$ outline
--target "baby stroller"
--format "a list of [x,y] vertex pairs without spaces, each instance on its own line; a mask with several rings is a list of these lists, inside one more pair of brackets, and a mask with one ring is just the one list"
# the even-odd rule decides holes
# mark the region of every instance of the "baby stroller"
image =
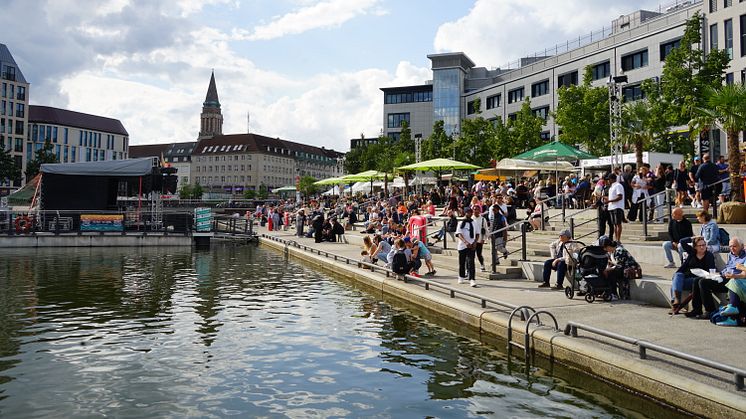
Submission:
[[577,242],[584,246],[577,254],[570,254],[575,266],[570,269],[570,285],[565,288],[565,294],[568,299],[572,299],[577,291],[578,296],[583,296],[588,303],[593,303],[597,298],[601,298],[605,301],[611,301],[615,284],[604,276],[604,272],[608,264],[609,259],[607,254],[603,248],[599,246],[585,246],[582,242]]

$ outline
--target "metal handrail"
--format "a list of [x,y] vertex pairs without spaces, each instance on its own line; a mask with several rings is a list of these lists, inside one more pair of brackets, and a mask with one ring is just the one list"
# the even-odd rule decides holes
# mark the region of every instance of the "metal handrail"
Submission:
[[294,242],[294,244],[288,243],[291,241],[268,235],[263,233],[262,237],[304,250],[336,260],[341,260],[348,264],[354,264],[364,266],[370,268],[372,272],[380,271],[384,271],[387,277],[391,277],[393,275],[403,277],[406,283],[407,279],[414,282],[424,283],[426,291],[433,287],[448,291],[451,298],[455,298],[456,294],[467,296],[479,300],[482,308],[486,308],[488,303],[503,308],[510,309],[514,309],[519,306],[498,300],[484,297],[472,292],[466,291],[443,284],[424,278],[416,277],[409,275],[401,275],[395,274],[389,269],[370,263],[360,261],[336,254],[324,251]]
[[736,388],[738,390],[744,390],[744,380],[746,377],[746,370],[741,369],[733,366],[710,360],[646,341],[633,338],[612,332],[575,322],[569,321],[565,327],[564,334],[568,336],[577,337],[577,330],[579,329],[629,344],[638,347],[640,359],[647,359],[647,351],[650,350],[657,352],[704,366],[733,374]]

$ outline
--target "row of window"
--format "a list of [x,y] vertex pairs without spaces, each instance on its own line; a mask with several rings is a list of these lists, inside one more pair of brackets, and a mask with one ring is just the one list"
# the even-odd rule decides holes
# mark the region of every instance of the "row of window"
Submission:
[[[0,100],[0,115],[14,116],[14,102],[9,102],[5,100]],[[15,103],[15,117],[20,118],[25,118],[25,104],[21,103]]]
[[15,141],[12,137],[8,136],[6,141],[6,136],[0,133],[0,148],[5,150],[23,153],[23,138],[15,138]]
[[2,70],[2,78],[6,80],[15,81],[16,81],[16,76],[15,67],[8,65],[3,65]]
[[432,91],[427,91],[423,92],[415,92],[393,93],[389,93],[385,94],[385,104],[411,103],[416,102],[432,102]]
[[0,97],[4,98],[26,101],[26,86],[17,86],[11,83],[3,82],[0,88]]
[[215,176],[213,179],[213,176],[196,176],[195,179],[196,183],[207,185],[211,185],[215,182],[221,182],[223,185],[227,182],[236,182],[234,183],[243,182],[251,182],[251,176]]
[[24,126],[23,121],[15,121],[15,125],[13,119],[9,118],[0,118],[0,134],[7,134],[24,135]]
[[[213,165],[215,166],[210,165],[202,167],[203,166],[196,166],[195,171],[198,172],[221,172],[240,171],[242,172],[247,170],[250,171],[252,170],[252,165],[245,165],[236,165],[235,166],[231,165]],[[266,165],[265,168],[266,171]]]
[[[734,31],[732,19],[723,20],[724,38],[724,49],[728,54],[729,58],[733,59],[734,37]],[[740,53],[741,57],[746,56],[746,15],[741,15],[739,18]],[[710,50],[715,50],[719,48],[718,29],[718,23],[710,24],[709,31],[709,42]]]

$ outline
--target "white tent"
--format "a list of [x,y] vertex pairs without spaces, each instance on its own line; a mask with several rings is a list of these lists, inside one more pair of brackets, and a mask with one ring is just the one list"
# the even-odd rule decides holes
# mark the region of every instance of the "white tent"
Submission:
[[[327,191],[322,193],[322,195],[326,196],[333,195],[341,195],[340,188],[340,187],[341,186],[337,185]],[[346,188],[345,191],[346,193],[346,190],[349,188]]]

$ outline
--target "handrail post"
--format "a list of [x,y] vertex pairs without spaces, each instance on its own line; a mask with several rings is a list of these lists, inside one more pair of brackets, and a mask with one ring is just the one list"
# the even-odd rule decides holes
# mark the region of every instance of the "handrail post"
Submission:
[[498,265],[499,264],[499,260],[497,256],[496,241],[496,237],[495,233],[490,235],[491,253],[491,271],[492,273],[496,273],[496,265]]
[[571,237],[572,238],[576,237],[575,236],[574,231],[575,233],[575,228],[574,217],[570,217],[569,222],[569,226]]
[[710,186],[712,192],[710,201],[712,208],[712,217],[713,219],[717,219],[718,214],[717,213],[717,203],[719,199],[719,195],[717,196],[714,195],[715,189],[714,185]]
[[641,213],[643,229],[643,236],[648,236],[648,232],[647,213],[647,199],[646,199],[642,201],[642,213]]
[[673,208],[671,196],[672,196],[671,192],[676,192],[669,189],[668,190],[667,188],[665,198],[666,196],[666,201],[668,212],[668,219],[670,222],[673,218],[672,217],[672,212]]
[[447,238],[448,234],[447,227],[447,221],[444,221],[443,228],[443,249],[446,250],[447,250]]
[[562,219],[563,225],[566,221],[566,202],[567,200],[565,196],[563,194],[562,196]]
[[526,223],[522,223],[520,228],[521,230],[521,261],[526,261],[527,259],[527,252],[526,248],[527,242],[526,234],[527,228]]

